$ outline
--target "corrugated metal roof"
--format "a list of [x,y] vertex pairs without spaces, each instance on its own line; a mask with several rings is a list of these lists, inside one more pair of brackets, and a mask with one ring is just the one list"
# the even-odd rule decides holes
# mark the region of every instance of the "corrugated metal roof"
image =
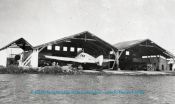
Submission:
[[113,45],[119,50],[123,50],[131,48],[136,46],[146,41],[151,41],[149,42],[153,43],[155,48],[159,49],[159,51],[160,51],[166,56],[170,58],[171,56],[171,58],[175,58],[174,54],[173,54],[170,52],[161,47],[149,39],[142,39],[138,40],[134,40],[128,41],[120,42],[116,44]]
[[23,38],[20,38],[18,39],[14,41],[13,41],[0,49],[0,51],[9,47],[14,44],[16,44],[18,48],[19,47],[22,48],[24,50],[32,50],[33,48],[33,46]]
[[[107,46],[115,50],[115,51],[119,50],[117,48],[105,41],[101,39],[95,35],[87,31],[86,31],[73,35],[59,39],[57,39],[57,40],[42,44],[34,47],[34,49],[36,49],[50,45],[63,42],[65,41],[76,37],[79,36],[81,37],[81,35],[87,34],[87,36],[91,36],[92,37],[97,41],[98,41],[106,46]],[[81,39],[83,38],[78,38]]]
[[122,50],[130,48],[145,41],[150,39],[141,39],[139,40],[134,40],[128,41],[120,42],[116,44],[113,45],[117,48],[117,49]]

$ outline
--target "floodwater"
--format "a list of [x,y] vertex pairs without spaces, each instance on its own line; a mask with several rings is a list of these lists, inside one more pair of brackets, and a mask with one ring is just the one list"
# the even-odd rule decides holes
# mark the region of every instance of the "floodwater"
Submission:
[[[55,75],[33,74],[21,74],[17,75],[11,74],[0,74],[0,104],[174,104],[175,100],[175,76],[137,76],[115,75],[110,75],[112,76],[106,75]],[[54,91],[59,90],[143,90],[145,94],[34,94],[30,92],[33,90],[50,90]]]

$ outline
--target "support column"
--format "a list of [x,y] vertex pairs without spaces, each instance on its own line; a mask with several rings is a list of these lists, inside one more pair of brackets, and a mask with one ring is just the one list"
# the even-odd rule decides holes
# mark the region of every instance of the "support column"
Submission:
[[3,50],[1,50],[0,53],[0,59],[1,57],[0,61],[0,65],[1,65],[6,67],[7,63],[7,50],[5,49]]
[[115,52],[113,51],[115,56],[115,60],[112,68],[114,69],[115,65],[118,67],[116,67],[118,71],[119,65],[119,52]]
[[38,55],[39,51],[36,49],[37,50],[33,50],[31,60],[31,66],[34,67],[38,67]]
[[172,71],[175,71],[175,59],[173,57],[173,60]]

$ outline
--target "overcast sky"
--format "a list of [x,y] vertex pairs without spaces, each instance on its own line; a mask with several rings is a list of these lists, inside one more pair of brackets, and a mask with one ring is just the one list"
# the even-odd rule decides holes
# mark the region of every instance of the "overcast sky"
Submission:
[[42,43],[47,42],[78,33],[85,31],[89,31],[94,34],[106,41],[112,44],[123,41],[139,39],[149,38],[164,48],[174,53],[175,53],[175,0],[0,0],[0,47],[7,44],[12,41],[21,37],[23,37],[27,40],[33,45],[38,45]]

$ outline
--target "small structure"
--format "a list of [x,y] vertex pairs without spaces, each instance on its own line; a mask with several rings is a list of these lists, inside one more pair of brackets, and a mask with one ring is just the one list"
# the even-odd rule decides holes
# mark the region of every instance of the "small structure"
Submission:
[[0,55],[1,59],[0,61],[0,65],[5,66],[13,65],[22,66],[26,66],[30,64],[29,62],[29,58],[31,58],[31,56],[33,49],[32,45],[29,43],[23,38],[20,38],[16,40],[1,48],[0,51]]
[[114,45],[118,50],[119,48],[119,67],[123,70],[145,70],[158,71],[173,70],[172,66],[173,68],[172,61],[171,63],[168,61],[173,60],[174,60],[174,55],[161,47],[149,39],[145,39],[141,40],[137,40],[121,42]]

